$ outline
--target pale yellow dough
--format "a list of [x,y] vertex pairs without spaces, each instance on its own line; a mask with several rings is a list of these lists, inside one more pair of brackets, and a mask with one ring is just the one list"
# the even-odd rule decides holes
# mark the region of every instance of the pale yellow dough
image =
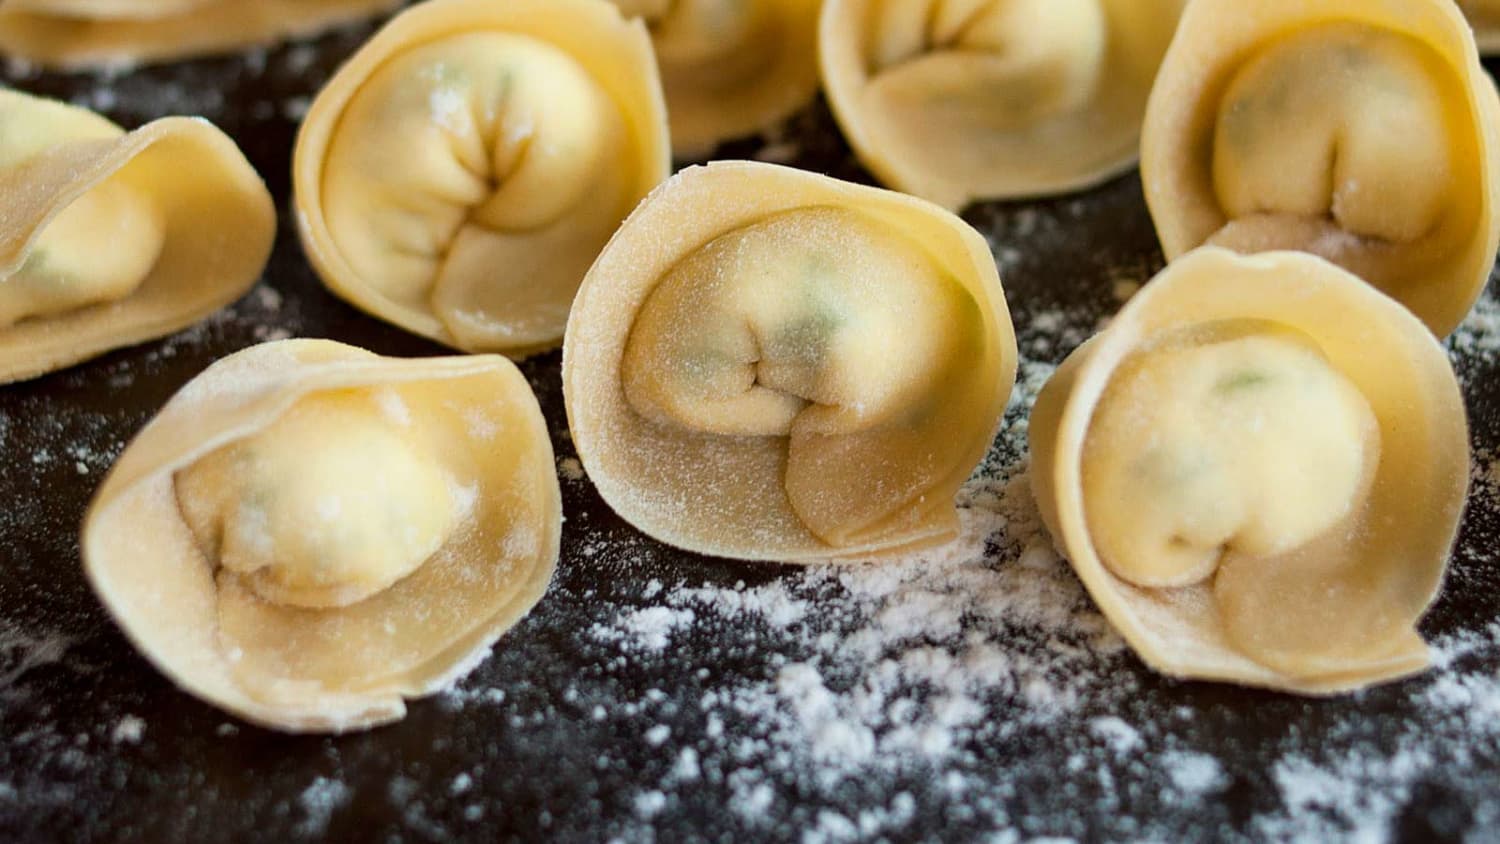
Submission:
[[1031,418],[1032,486],[1049,530],[1104,613],[1147,664],[1171,676],[1231,681],[1307,694],[1339,693],[1418,672],[1430,659],[1414,625],[1438,592],[1464,504],[1469,477],[1468,433],[1462,395],[1443,348],[1411,313],[1332,263],[1300,252],[1270,252],[1246,258],[1214,246],[1182,256],[1133,298],[1105,331],[1071,355],[1040,394]]
[[564,351],[564,388],[574,444],[605,501],[637,528],[666,543],[712,555],[799,563],[867,558],[897,549],[946,541],[957,529],[953,497],[990,446],[1015,380],[1017,352],[1003,291],[985,240],[960,220],[922,200],[766,163],[720,162],[685,170],[653,193],[629,218],[586,278],[571,316]]
[[303,245],[323,280],[335,293],[377,317],[461,350],[523,356],[559,345],[576,288],[599,250],[629,212],[670,170],[670,150],[660,83],[648,36],[641,22],[628,22],[606,0],[431,0],[400,14],[346,64],[315,99],[299,135],[294,161],[295,197]]
[[275,229],[274,207],[265,186],[233,142],[206,121],[168,117],[129,133],[87,110],[0,89],[0,194],[5,197],[6,213],[0,221],[0,384],[32,378],[118,348],[163,336],[190,325],[242,295],[256,281],[269,256]]
[[342,732],[402,718],[406,699],[435,693],[472,668],[496,640],[540,601],[556,565],[561,525],[560,495],[546,423],[526,379],[504,358],[489,356],[398,360],[328,341],[288,340],[253,347],[216,363],[178,393],[125,451],[91,503],[81,542],[87,574],[103,603],[142,652],[184,690],[250,721],[288,732]]
[[1137,158],[1141,124],[1154,75],[1171,39],[1184,0],[824,0],[819,31],[821,76],[835,116],[861,161],[887,185],[955,209],[975,200],[1055,195],[1092,186],[1130,168]]
[[812,100],[818,88],[816,32],[819,0],[612,0],[626,15],[643,19],[650,29],[666,92],[674,151],[681,157],[707,157],[720,142],[753,133],[786,118]]
[[275,43],[285,39],[311,35],[342,23],[367,17],[395,8],[401,0],[0,0],[0,53],[55,67],[69,68],[161,62]]
[[1344,267],[1408,306],[1441,338],[1461,322],[1483,289],[1500,246],[1500,98],[1480,63],[1470,29],[1452,0],[1398,0],[1374,4],[1364,0],[1194,0],[1188,6],[1151,97],[1142,142],[1142,178],[1153,218],[1169,260],[1205,243],[1249,253],[1279,249],[1310,251]]
[[[459,518],[456,483],[440,470],[435,453],[398,419],[385,418],[377,397],[364,391],[308,397],[262,432],[206,456],[177,474],[176,489],[179,506],[204,555],[243,579],[258,595],[272,603],[315,608],[346,606],[373,596],[413,572],[448,540]],[[381,394],[387,402],[401,402],[398,394]]]

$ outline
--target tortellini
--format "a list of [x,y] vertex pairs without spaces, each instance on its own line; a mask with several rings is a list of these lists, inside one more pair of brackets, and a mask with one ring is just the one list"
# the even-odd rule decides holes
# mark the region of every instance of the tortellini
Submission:
[[1414,627],[1440,586],[1467,492],[1469,465],[1467,423],[1460,389],[1442,347],[1411,313],[1330,262],[1301,252],[1271,252],[1245,257],[1219,247],[1205,247],[1180,258],[1128,303],[1107,330],[1074,353],[1043,389],[1031,417],[1032,485],[1048,527],[1102,611],[1148,664],[1172,676],[1224,680],[1308,694],[1333,694],[1417,672],[1429,663],[1429,653]]
[[990,446],[1016,377],[1016,342],[994,261],[981,235],[929,202],[792,169],[750,162],[720,162],[681,172],[640,205],[600,257],[579,292],[564,345],[563,382],[573,441],[601,495],[623,517],[650,536],[683,548],[711,555],[796,562],[858,558],[948,540],[958,529],[953,497]]
[[1458,0],[1459,5],[1473,27],[1477,44],[1483,53],[1490,54],[1500,50],[1500,0]]
[[887,185],[956,209],[973,200],[1051,195],[1092,186],[1130,168],[1137,158],[1142,120],[1155,73],[1171,39],[1184,0],[824,0],[819,35],[821,74],[834,114],[861,161]]
[[166,117],[128,134],[104,118],[76,107],[0,88],[0,193],[6,208],[0,218],[0,384],[24,380],[71,365],[111,350],[174,333],[237,299],[253,285],[268,261],[275,230],[275,208],[264,184],[232,140],[203,120]]
[[708,155],[722,141],[753,133],[790,115],[813,99],[818,87],[816,36],[819,0],[613,0],[625,14],[645,20],[650,27],[668,103],[672,140],[676,154],[695,157]]
[[336,25],[394,8],[401,0],[0,0],[0,53],[52,66],[70,68],[171,60],[272,43],[287,38],[310,35]]
[[661,88],[646,30],[603,0],[430,0],[399,15],[342,68],[313,103],[297,141],[294,172],[299,227],[308,254],[327,286],[350,303],[398,326],[462,350],[523,356],[559,345],[574,294],[590,264],[626,215],[670,170],[670,151]]
[[561,522],[560,492],[547,427],[529,385],[512,363],[495,355],[401,360],[322,340],[286,340],[253,347],[215,363],[176,395],[123,453],[91,504],[81,541],[86,571],[101,600],[141,651],[184,690],[252,722],[289,732],[341,732],[402,718],[405,699],[435,693],[469,670],[543,596],[557,561]]
[[1206,243],[1245,252],[1287,249],[1311,252],[1339,264],[1405,304],[1441,338],[1459,324],[1484,288],[1500,244],[1500,99],[1479,61],[1470,30],[1452,0],[1256,0],[1195,0],[1187,9],[1152,96],[1143,137],[1142,178],[1156,228],[1169,259]]

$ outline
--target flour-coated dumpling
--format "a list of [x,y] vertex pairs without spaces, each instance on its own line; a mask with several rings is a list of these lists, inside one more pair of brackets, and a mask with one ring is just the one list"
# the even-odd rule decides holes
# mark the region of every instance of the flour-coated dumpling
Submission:
[[127,448],[95,497],[85,523],[82,546],[87,574],[101,600],[137,647],[182,689],[252,722],[290,732],[341,732],[402,718],[406,699],[435,693],[463,675],[542,597],[556,565],[561,527],[560,495],[548,430],[530,386],[512,363],[496,356],[395,360],[329,341],[287,340],[253,347],[215,363],[179,392]]
[[1482,52],[1490,54],[1500,50],[1500,3],[1495,0],[1458,0],[1459,5],[1474,29],[1476,41]]
[[656,191],[633,213],[588,274],[570,320],[563,356],[564,390],[573,438],[581,459],[607,503],[636,527],[663,542],[711,555],[796,562],[854,558],[947,540],[957,529],[953,498],[991,444],[1014,382],[1018,354],[1003,291],[985,240],[959,219],[923,200],[792,169],[749,162],[720,162],[684,170]]
[[624,217],[670,170],[670,149],[660,83],[646,30],[639,21],[627,22],[607,0],[430,0],[401,13],[340,70],[314,101],[298,138],[294,171],[299,227],[307,254],[330,290],[375,316],[458,349],[522,356],[559,345],[574,294],[590,264]]
[[276,229],[274,209],[268,190],[233,141],[204,120],[166,117],[130,133],[88,110],[0,88],[0,314],[0,383],[19,381],[71,365],[111,350],[161,337],[191,325],[241,296],[258,278],[268,258]]
[[1453,0],[1194,0],[1187,9],[1152,96],[1143,137],[1142,178],[1157,230],[1169,260],[1206,242],[1244,252],[1292,249],[1318,254],[1357,274],[1408,306],[1442,338],[1466,316],[1490,274],[1500,242],[1500,99],[1480,63],[1471,32]]
[[973,200],[1051,195],[1092,186],[1130,168],[1138,156],[1140,128],[1153,78],[1173,33],[1183,0],[824,0],[819,35],[821,74],[834,113],[859,158],[887,185],[955,209]]
[[400,0],[0,0],[0,53],[55,67],[69,68],[158,62],[228,51],[313,34],[336,25],[394,8]]
[[1030,421],[1033,490],[1053,536],[1104,613],[1148,665],[1176,677],[1226,680],[1307,694],[1336,693],[1415,673],[1429,664],[1429,652],[1414,628],[1440,586],[1463,507],[1469,478],[1468,434],[1462,395],[1443,348],[1411,313],[1337,266],[1304,252],[1270,252],[1247,257],[1206,246],[1180,258],[1131,300],[1106,330],[1071,355],[1040,394]]
[[627,15],[643,19],[649,25],[666,93],[674,152],[680,156],[707,156],[722,141],[754,133],[785,118],[812,100],[818,88],[816,35],[819,3],[813,0],[613,0]]

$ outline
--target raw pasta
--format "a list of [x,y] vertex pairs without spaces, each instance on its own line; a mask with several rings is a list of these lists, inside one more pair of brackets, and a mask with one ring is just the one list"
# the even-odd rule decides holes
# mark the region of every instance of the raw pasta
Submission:
[[1500,228],[1494,205],[1500,197],[1500,98],[1479,61],[1471,31],[1452,0],[1254,0],[1195,0],[1189,5],[1152,95],[1143,136],[1142,178],[1156,228],[1169,260],[1206,242],[1246,253],[1288,248],[1317,254],[1348,269],[1408,306],[1441,338],[1451,332],[1471,309],[1495,264]]
[[956,209],[974,200],[1051,195],[1092,186],[1130,168],[1138,156],[1140,130],[1148,94],[1182,7],[1182,0],[825,0],[819,36],[822,81],[839,124],[862,161],[887,185]]
[[289,340],[254,347],[217,362],[182,390],[124,452],[90,506],[81,542],[87,574],[103,603],[142,652],[184,690],[252,722],[290,732],[341,732],[402,718],[405,699],[434,693],[468,671],[542,597],[557,560],[561,522],[560,495],[547,428],[529,384],[511,363],[495,355],[398,361],[329,341]]
[[302,243],[325,283],[338,295],[377,317],[461,350],[522,356],[557,346],[574,293],[590,263],[628,212],[669,170],[670,154],[661,89],[646,30],[603,0],[431,0],[400,14],[343,67],[314,101],[299,136],[293,168]]
[[267,44],[290,38],[311,35],[336,25],[393,9],[401,0],[0,0],[0,53],[55,67],[69,68],[161,62]]
[[683,171],[652,194],[629,219],[589,273],[570,319],[563,362],[564,389],[575,446],[591,477],[610,506],[643,531],[673,545],[713,555],[795,562],[855,558],[948,539],[957,530],[953,496],[990,446],[1015,379],[1017,353],[1009,314],[991,254],[983,238],[957,218],[921,200],[774,165],[719,161]]
[[275,230],[275,209],[265,186],[233,141],[204,120],[165,118],[129,133],[85,109],[0,89],[0,195],[5,196],[6,212],[0,219],[0,384],[29,379],[118,348],[171,334],[237,299],[255,282],[269,257]]
[[1272,252],[1246,257],[1214,246],[1181,257],[1130,301],[1108,328],[1069,358],[1040,394],[1030,422],[1033,489],[1052,534],[1105,614],[1147,664],[1172,676],[1224,680],[1308,694],[1336,693],[1415,673],[1430,662],[1414,624],[1437,594],[1464,504],[1469,477],[1468,436],[1462,396],[1444,350],[1411,313],[1331,263],[1301,252]]
[[674,150],[680,156],[708,156],[720,142],[755,132],[785,118],[812,100],[818,88],[816,53],[818,0],[613,0],[626,15],[643,19],[649,25],[665,88]]

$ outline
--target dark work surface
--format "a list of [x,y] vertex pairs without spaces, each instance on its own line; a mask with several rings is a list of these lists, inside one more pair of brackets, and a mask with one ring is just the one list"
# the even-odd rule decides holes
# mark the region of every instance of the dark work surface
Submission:
[[[1161,263],[1136,175],[1061,201],[977,206],[964,216],[994,241],[1021,339],[1024,383],[986,470],[1009,518],[986,539],[979,567],[1031,597],[977,597],[915,568],[905,591],[881,591],[873,578],[708,560],[648,541],[613,515],[587,482],[565,472],[563,554],[550,595],[454,693],[415,703],[403,723],[339,738],[289,737],[246,726],[178,691],[131,649],[94,598],[80,571],[76,530],[93,489],[124,444],[180,386],[216,358],[273,336],[325,336],[391,355],[441,355],[445,350],[366,317],[324,291],[302,257],[289,212],[289,171],[297,115],[333,65],[369,32],[356,28],[307,45],[102,78],[50,76],[10,67],[4,78],[23,89],[97,107],[128,127],[171,113],[202,113],[238,139],[283,208],[280,237],[263,285],[228,312],[184,333],[0,392],[0,838],[24,840],[522,840],[1026,840],[1048,836],[1081,840],[1500,840],[1500,564],[1492,557],[1500,515],[1494,452],[1500,449],[1500,348],[1493,291],[1455,342],[1454,359],[1465,382],[1476,453],[1476,490],[1444,593],[1421,627],[1441,656],[1429,675],[1330,702],[1158,677],[1104,636],[1066,567],[1016,536],[1025,522],[1014,512],[1025,409],[1046,372]],[[789,122],[782,137],[729,144],[720,157],[759,155],[865,182],[822,104]],[[555,352],[523,364],[550,421],[559,458],[570,458]],[[982,655],[1000,661],[955,672],[963,689],[920,680],[919,662]],[[766,609],[732,612],[732,598],[790,597],[800,608],[791,622]],[[827,694],[798,690],[791,667],[813,666]],[[876,655],[854,656],[859,633],[883,629]],[[667,646],[649,641],[650,620],[666,617]],[[901,731],[907,722],[933,728],[926,744]],[[841,723],[864,738],[841,743]],[[978,705],[965,715],[943,701]]]

